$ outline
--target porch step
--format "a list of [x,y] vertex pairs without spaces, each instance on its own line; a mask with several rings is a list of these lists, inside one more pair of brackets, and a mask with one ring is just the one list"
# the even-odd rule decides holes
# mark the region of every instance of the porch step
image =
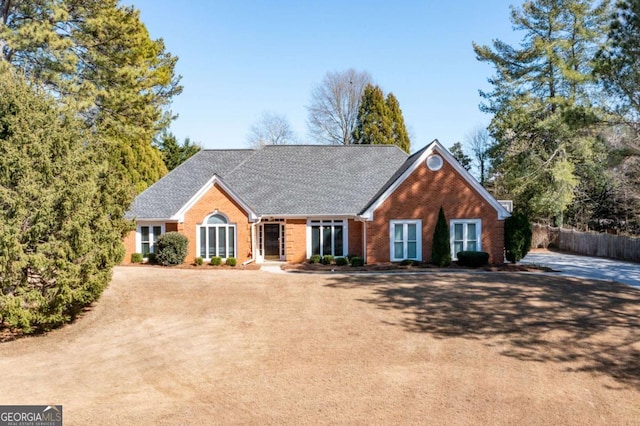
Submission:
[[284,273],[286,272],[281,269],[281,265],[283,265],[283,262],[265,262],[261,264],[261,266],[260,270],[273,273]]

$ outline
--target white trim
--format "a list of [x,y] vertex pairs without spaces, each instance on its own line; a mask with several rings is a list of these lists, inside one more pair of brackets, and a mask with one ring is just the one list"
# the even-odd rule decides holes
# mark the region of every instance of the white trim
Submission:
[[[389,241],[390,247],[389,254],[391,262],[399,262],[407,259],[412,260],[422,261],[422,219],[405,219],[403,220],[389,220]],[[412,258],[407,256],[397,257],[395,255],[395,225],[403,225],[403,254],[408,253],[407,247],[408,239],[408,225],[416,225],[416,257]]]
[[497,211],[499,220],[503,220],[510,216],[509,212],[467,171],[459,164],[446,148],[443,147],[437,139],[428,145],[424,150],[402,174],[360,215],[367,220],[373,220],[373,214],[376,209],[382,205],[390,195],[394,193],[403,182],[420,166],[424,164],[429,156],[436,153],[442,156],[465,180],[474,189]]
[[[312,226],[320,225],[322,230],[323,227],[323,222],[331,222],[331,226],[336,225],[343,225],[343,255],[337,257],[346,257],[348,254],[348,239],[349,241],[348,223],[348,219],[339,219],[331,218],[317,219],[313,219],[308,219],[306,226],[306,243],[307,259],[312,256]],[[333,236],[333,229],[332,231],[332,253],[335,253],[335,242]],[[322,231],[321,230],[321,237],[322,239]]]
[[[477,246],[475,251],[482,251],[482,219],[450,219],[450,242],[451,254],[452,260],[457,260],[457,254],[454,248],[454,243],[455,237],[454,228],[456,224],[461,224],[465,225],[470,224],[476,224],[476,242]],[[463,252],[468,248],[465,247],[468,240],[467,230],[467,226],[464,226],[463,231]]]
[[184,214],[193,207],[211,188],[217,184],[235,201],[243,208],[248,215],[249,221],[255,221],[258,217],[256,213],[220,178],[215,174],[211,179],[204,184],[188,202],[179,209],[177,213],[172,216],[170,220],[175,220],[179,222],[184,222]]
[[[141,221],[136,224],[136,253],[142,253],[142,238],[141,227],[147,227],[151,228],[150,231],[150,236],[152,233],[152,228],[160,226],[161,230],[160,235],[162,235],[166,233],[165,223],[161,222],[154,222],[144,220],[146,221]],[[156,253],[152,249],[154,244],[150,244],[150,253]]]

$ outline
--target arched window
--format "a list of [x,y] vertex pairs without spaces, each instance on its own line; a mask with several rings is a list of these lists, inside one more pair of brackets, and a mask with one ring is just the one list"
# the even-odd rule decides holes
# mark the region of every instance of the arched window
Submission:
[[221,258],[236,257],[236,224],[230,224],[228,218],[222,214],[217,212],[207,217],[199,227],[199,256],[205,259],[209,259],[216,256]]

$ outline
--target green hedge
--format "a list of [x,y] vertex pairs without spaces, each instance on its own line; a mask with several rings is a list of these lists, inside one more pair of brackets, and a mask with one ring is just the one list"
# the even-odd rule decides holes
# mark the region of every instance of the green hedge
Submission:
[[351,258],[351,266],[354,267],[360,267],[364,266],[364,260],[363,258],[358,256],[355,256]]
[[185,236],[177,232],[168,232],[159,237],[156,243],[155,261],[164,266],[169,266],[178,265],[184,263],[187,254],[188,238]]
[[474,267],[478,267],[483,266],[488,264],[489,258],[489,254],[485,252],[473,251],[462,251],[457,253],[458,263],[463,266]]

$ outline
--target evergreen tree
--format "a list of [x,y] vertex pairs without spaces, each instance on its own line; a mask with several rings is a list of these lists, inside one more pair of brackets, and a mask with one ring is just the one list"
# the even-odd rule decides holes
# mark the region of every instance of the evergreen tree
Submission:
[[432,248],[432,263],[440,267],[449,266],[452,260],[451,255],[450,234],[449,227],[442,206],[439,211],[438,218],[433,235]]
[[354,143],[361,144],[393,144],[393,134],[392,123],[384,97],[384,94],[379,86],[368,85],[365,87],[360,106],[357,122],[353,134]]
[[459,142],[455,142],[449,150],[452,155],[465,170],[469,171],[471,169],[472,159],[465,154],[462,148],[462,144]]
[[392,125],[392,138],[395,144],[399,146],[404,152],[410,153],[410,141],[408,133],[406,129],[403,116],[397,99],[392,93],[388,93],[386,100],[386,103],[391,121]]
[[384,94],[382,90],[379,86],[368,85],[365,89],[361,102],[357,120],[353,135],[353,142],[359,144],[396,144],[406,152],[410,152],[410,143],[400,108],[397,100],[394,95],[390,93],[385,100]]
[[159,152],[150,145],[157,132],[167,126],[172,117],[167,109],[172,97],[182,91],[173,70],[177,59],[166,52],[162,40],[152,40],[134,7],[119,6],[117,0],[49,0],[22,2],[0,0],[0,59],[19,69],[58,96],[62,103],[79,112],[102,143],[107,144],[112,171],[141,190],[161,177],[166,171]]
[[180,144],[172,133],[165,131],[160,136],[157,146],[161,153],[164,162],[168,170],[171,171],[203,148],[199,145],[191,142],[189,138],[185,139],[183,144]]
[[112,174],[102,154],[96,152],[93,136],[76,118],[77,114],[62,109],[43,90],[33,90],[15,71],[5,69],[0,76],[0,324],[20,329],[26,333],[39,329],[48,329],[73,319],[85,306],[96,300],[110,280],[112,267],[120,261],[124,252],[121,240],[130,227],[123,218],[125,210],[131,200],[130,193],[118,183],[111,180]]
[[507,193],[494,195],[513,197],[539,220],[553,220],[559,225],[563,223],[565,212],[570,203],[574,202],[580,181],[595,168],[602,169],[605,159],[598,157],[602,143],[592,125],[602,117],[592,105],[597,94],[592,71],[592,58],[602,40],[603,28],[608,9],[608,2],[604,1],[594,7],[592,0],[533,0],[525,2],[521,8],[512,8],[511,18],[515,29],[525,32],[520,48],[515,48],[499,40],[494,41],[493,48],[473,44],[478,60],[490,63],[495,67],[496,75],[489,80],[493,87],[493,92],[481,94],[487,102],[481,106],[484,111],[495,114],[489,127],[496,143],[491,151],[493,164],[500,172],[497,176],[496,188],[504,188]]

